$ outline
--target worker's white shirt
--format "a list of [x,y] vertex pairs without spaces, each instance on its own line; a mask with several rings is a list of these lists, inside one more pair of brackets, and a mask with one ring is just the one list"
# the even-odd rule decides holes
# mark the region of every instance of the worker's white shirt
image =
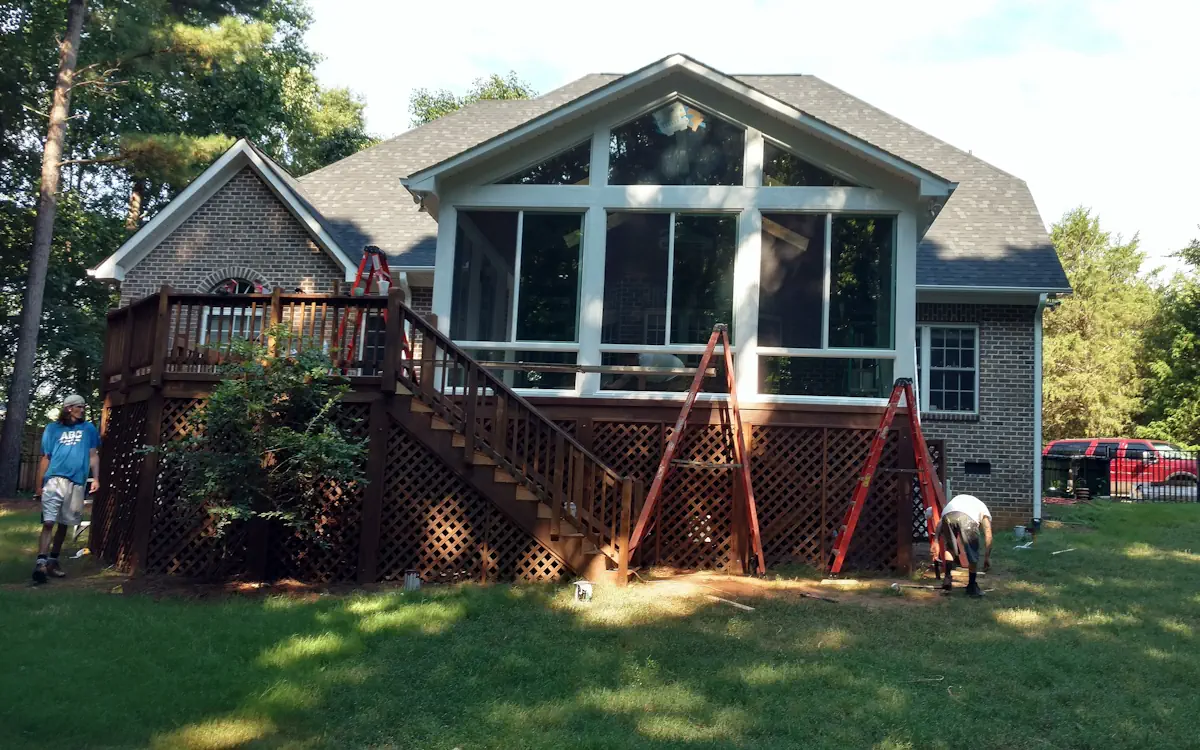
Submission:
[[964,494],[956,496],[943,508],[943,515],[953,512],[962,512],[969,516],[975,523],[980,523],[984,517],[991,518],[990,512],[984,503],[974,496]]

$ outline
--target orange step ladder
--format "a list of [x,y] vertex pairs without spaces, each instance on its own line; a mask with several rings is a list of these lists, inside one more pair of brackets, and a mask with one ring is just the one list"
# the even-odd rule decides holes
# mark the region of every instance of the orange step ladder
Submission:
[[[926,441],[920,428],[918,407],[911,378],[898,378],[895,383],[879,427],[871,443],[866,464],[856,484],[851,504],[839,529],[829,569],[831,574],[840,573],[853,535],[879,464],[888,433],[903,395],[907,406],[918,480],[932,549],[937,549],[936,532],[945,502],[944,490],[936,477]],[[963,555],[961,543],[958,550]]]
[[[751,548],[757,559],[756,569],[760,575],[765,573],[765,561],[749,466],[749,457],[745,441],[745,429],[738,404],[733,362],[726,325],[716,324],[711,335],[657,470],[629,542],[630,558],[645,536],[656,506],[661,500],[667,475],[673,465],[699,468],[735,470],[735,481],[740,482],[747,511]],[[731,423],[734,463],[724,464],[684,461],[676,461],[675,456],[687,425],[687,420],[698,394],[719,340],[723,349],[732,416]]]

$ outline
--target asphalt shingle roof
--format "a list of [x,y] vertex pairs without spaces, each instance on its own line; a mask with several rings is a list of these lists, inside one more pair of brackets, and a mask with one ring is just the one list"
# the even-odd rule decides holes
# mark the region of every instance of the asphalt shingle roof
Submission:
[[[920,285],[1068,289],[1068,283],[1025,182],[898,119],[811,75],[739,75],[734,78],[882,149],[960,184],[922,239],[918,249],[917,280]],[[478,102],[448,116],[409,131],[299,179],[301,196],[316,207],[342,248],[356,260],[364,244],[375,244],[386,250],[395,266],[433,266],[436,243],[437,222],[420,210],[398,180],[507,131],[620,77],[612,74],[591,74],[532,100]]]

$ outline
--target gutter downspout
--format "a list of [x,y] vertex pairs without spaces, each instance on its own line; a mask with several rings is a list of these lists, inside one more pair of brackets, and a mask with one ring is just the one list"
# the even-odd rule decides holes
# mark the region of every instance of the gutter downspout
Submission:
[[1042,402],[1043,352],[1043,313],[1047,305],[1048,296],[1045,292],[1039,295],[1034,322],[1034,414],[1033,437],[1034,459],[1033,488],[1033,518],[1035,522],[1040,521],[1042,509],[1042,448],[1043,415]]

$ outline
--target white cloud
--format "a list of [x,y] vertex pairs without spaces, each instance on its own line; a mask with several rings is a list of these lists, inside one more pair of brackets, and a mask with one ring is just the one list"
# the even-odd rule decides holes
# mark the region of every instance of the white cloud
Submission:
[[1200,120],[1200,75],[1190,35],[1200,23],[1198,6],[1141,1],[1072,3],[926,2],[916,11],[908,3],[694,2],[460,2],[418,3],[383,0],[312,0],[316,20],[308,41],[325,59],[318,72],[325,85],[347,85],[367,97],[369,128],[385,136],[408,128],[408,97],[416,87],[463,89],[476,77],[513,70],[544,92],[589,72],[628,72],[673,52],[683,52],[728,73],[813,73],[863,99],[1028,181],[1048,225],[1077,204],[1093,207],[1108,228],[1127,237],[1139,232],[1145,249],[1158,260],[1200,234],[1200,192],[1193,176],[1200,173],[1200,150],[1193,145]]

